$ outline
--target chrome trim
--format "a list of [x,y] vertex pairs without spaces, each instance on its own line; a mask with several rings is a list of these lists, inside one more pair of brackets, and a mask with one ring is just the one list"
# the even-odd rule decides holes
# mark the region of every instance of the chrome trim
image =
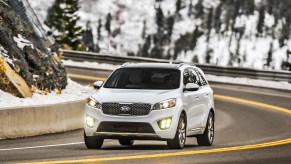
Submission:
[[203,129],[203,127],[198,127],[200,128],[189,129],[189,131],[195,131]]
[[94,132],[94,135],[109,136],[118,136],[133,137],[160,137],[156,134],[152,133],[128,133],[112,132]]

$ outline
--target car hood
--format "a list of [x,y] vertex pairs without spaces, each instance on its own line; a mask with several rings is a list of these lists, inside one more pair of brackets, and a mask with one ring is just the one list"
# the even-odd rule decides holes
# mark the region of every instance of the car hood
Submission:
[[98,92],[92,95],[92,97],[96,100],[101,103],[108,102],[112,102],[133,103],[148,103],[152,104],[171,98],[175,98],[179,97],[179,91],[178,89],[172,90],[151,90],[131,89],[113,89],[101,88]]

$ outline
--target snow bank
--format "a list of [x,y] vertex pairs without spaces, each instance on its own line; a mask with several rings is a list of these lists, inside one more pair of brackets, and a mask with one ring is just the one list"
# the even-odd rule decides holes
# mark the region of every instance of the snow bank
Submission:
[[0,109],[8,108],[13,107],[24,107],[33,106],[44,105],[61,103],[73,101],[83,100],[87,98],[96,91],[91,87],[87,86],[83,86],[69,79],[68,80],[68,84],[66,88],[62,92],[62,94],[57,94],[56,92],[52,92],[46,95],[44,95],[40,93],[34,93],[34,95],[30,98],[19,98],[9,94],[0,90]]
[[287,82],[280,81],[280,82],[264,80],[255,79],[243,78],[239,77],[239,78],[230,77],[222,76],[218,76],[206,74],[206,77],[208,81],[225,83],[234,84],[248,85],[250,86],[263,87],[276,89],[291,90],[291,84]]

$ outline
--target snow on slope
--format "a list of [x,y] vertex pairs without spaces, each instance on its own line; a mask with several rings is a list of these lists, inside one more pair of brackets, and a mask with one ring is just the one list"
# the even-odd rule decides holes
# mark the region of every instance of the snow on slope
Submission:
[[66,102],[73,101],[83,100],[87,98],[96,91],[93,87],[85,86],[83,86],[69,79],[67,87],[62,92],[62,94],[57,94],[56,92],[52,92],[47,94],[34,93],[32,97],[30,98],[19,98],[11,95],[11,94],[4,92],[0,89],[0,98],[1,96],[0,103],[0,110],[6,108],[25,107],[29,106],[46,105]]
[[[113,32],[116,28],[121,28],[121,33],[114,38],[112,37],[108,37],[108,33],[103,28],[102,33],[103,38],[99,44],[102,50],[101,52],[107,52],[118,55],[125,55],[131,52],[137,53],[139,47],[143,42],[141,35],[143,27],[143,21],[147,20],[146,29],[146,34],[152,34],[156,32],[155,15],[155,7],[158,7],[154,0],[80,0],[81,9],[79,12],[81,19],[80,23],[84,28],[87,21],[91,21],[95,38],[96,40],[96,30],[98,19],[101,18],[104,26],[106,15],[110,12],[113,17],[112,26],[111,28]],[[291,41],[288,41],[287,46],[280,48],[279,45],[278,40],[273,40],[270,38],[255,37],[258,14],[256,10],[254,15],[246,16],[243,15],[237,18],[235,27],[245,27],[245,33],[241,40],[241,46],[238,52],[241,54],[240,59],[245,58],[247,60],[239,64],[235,62],[233,66],[249,67],[254,68],[263,69],[267,56],[271,42],[273,42],[273,67],[276,69],[280,69],[282,60],[286,60],[286,51],[291,49]],[[230,56],[230,52],[236,54],[237,44],[236,36],[231,37],[230,32],[226,37],[217,35],[213,30],[210,37],[209,46],[213,51],[211,63],[226,66],[229,62]],[[181,35],[194,30],[195,25],[200,24],[200,20],[187,17],[188,9],[188,4],[180,12],[182,19],[183,20],[175,22],[172,40],[178,39]],[[197,55],[200,63],[205,63],[205,55],[207,50],[206,37],[205,35],[198,39],[198,43],[194,50],[183,53],[177,59],[188,62],[192,61],[193,56]],[[28,0],[39,16],[42,23],[46,16],[46,10],[52,5],[54,0]],[[175,11],[175,6],[176,0],[163,0],[160,4],[166,17],[168,13],[173,14]],[[204,7],[217,6],[219,2],[218,0],[204,0],[203,3]],[[270,27],[274,24],[274,20],[273,16],[266,14],[265,25]],[[199,0],[193,0],[193,5],[195,5]],[[228,45],[231,38],[232,40],[232,45]],[[186,1],[184,2],[188,3],[191,1]]]

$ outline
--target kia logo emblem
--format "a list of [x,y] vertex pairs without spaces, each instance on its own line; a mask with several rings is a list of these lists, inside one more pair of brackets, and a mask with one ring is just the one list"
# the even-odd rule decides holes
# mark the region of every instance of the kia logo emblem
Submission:
[[122,106],[121,109],[122,112],[127,112],[131,109],[127,106]]

